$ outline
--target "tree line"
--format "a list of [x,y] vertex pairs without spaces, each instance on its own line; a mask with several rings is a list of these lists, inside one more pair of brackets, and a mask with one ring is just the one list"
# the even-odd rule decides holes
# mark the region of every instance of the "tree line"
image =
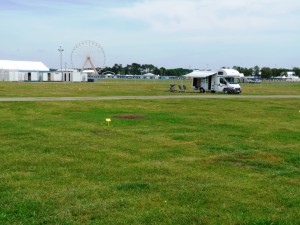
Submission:
[[[101,73],[108,72],[112,72],[116,74],[133,75],[142,75],[147,73],[151,73],[156,75],[165,76],[180,76],[184,75],[193,71],[194,70],[181,68],[169,69],[162,67],[159,68],[151,64],[144,64],[132,63],[132,64],[124,66],[121,64],[114,64],[114,66],[101,69]],[[294,71],[297,76],[300,76],[300,68],[294,67],[292,70],[283,68],[274,68],[264,67],[260,68],[259,66],[255,66],[251,68],[242,67],[238,66],[233,66],[232,68],[237,70],[242,73],[246,76],[261,76],[262,79],[268,79],[268,78],[280,76],[288,71]],[[227,67],[222,67],[225,68]]]
[[190,69],[177,68],[173,69],[167,69],[163,67],[159,68],[151,64],[144,64],[132,63],[131,65],[127,65],[123,67],[122,64],[116,64],[112,67],[106,67],[102,69],[101,68],[101,73],[108,72],[112,72],[116,74],[133,75],[142,75],[147,73],[151,73],[156,75],[165,76],[181,76],[191,72],[193,71]]
[[294,71],[296,75],[296,76],[300,76],[300,68],[296,67],[295,66],[292,70],[284,68],[273,68],[265,67],[259,68],[261,67],[256,66],[252,68],[247,68],[235,66],[232,68],[235,69],[242,73],[246,76],[261,76],[262,79],[268,79],[272,77],[282,76],[282,75],[286,74],[286,72],[290,71]]

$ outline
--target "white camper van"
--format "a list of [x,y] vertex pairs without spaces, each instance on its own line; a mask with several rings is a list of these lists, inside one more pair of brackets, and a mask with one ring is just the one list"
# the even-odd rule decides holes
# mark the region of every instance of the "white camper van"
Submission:
[[201,92],[213,92],[211,93],[220,92],[231,94],[240,94],[242,91],[241,87],[239,83],[240,79],[244,75],[233,69],[219,69],[221,70],[216,70],[204,71],[196,70],[184,76],[192,79],[193,80],[192,85],[194,90],[198,90]]

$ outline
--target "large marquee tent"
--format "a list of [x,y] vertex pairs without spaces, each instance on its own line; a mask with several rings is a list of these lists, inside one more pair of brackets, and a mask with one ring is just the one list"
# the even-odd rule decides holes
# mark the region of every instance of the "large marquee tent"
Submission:
[[4,60],[0,60],[0,81],[38,81],[43,80],[43,75],[48,73],[50,71],[48,67],[43,63],[42,62],[30,61],[22,61]]

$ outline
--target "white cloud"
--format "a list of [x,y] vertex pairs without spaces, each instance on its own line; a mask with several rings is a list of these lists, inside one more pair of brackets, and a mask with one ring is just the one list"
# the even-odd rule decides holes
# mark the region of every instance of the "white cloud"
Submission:
[[2,39],[3,45],[0,54],[0,58],[34,59],[38,58],[51,67],[59,66],[59,55],[57,49],[59,45],[64,45],[64,61],[68,62],[70,53],[74,45],[80,41],[90,39],[101,43],[106,51],[109,63],[151,63],[171,67],[213,64],[220,65],[237,64],[244,59],[245,63],[252,65],[258,64],[258,55],[269,55],[261,62],[276,61],[277,66],[281,63],[297,65],[299,48],[300,28],[297,23],[300,19],[300,1],[295,0],[169,0],[29,0],[5,0],[0,2],[0,25],[3,31]]
[[300,9],[300,2],[295,0],[284,1],[278,0],[249,0],[247,1],[235,0],[154,0],[144,0],[129,7],[117,8],[113,9],[113,13],[123,17],[135,20],[142,21],[150,26],[153,30],[166,31],[198,30],[201,29],[207,30],[216,29],[230,29],[234,30],[247,29],[265,29],[276,28],[293,27],[298,26],[293,21],[299,19],[299,13],[293,13]]

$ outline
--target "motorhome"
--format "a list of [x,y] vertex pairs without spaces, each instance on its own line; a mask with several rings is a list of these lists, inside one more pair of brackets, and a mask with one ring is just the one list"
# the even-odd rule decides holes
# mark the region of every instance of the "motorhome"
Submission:
[[195,70],[191,73],[183,76],[187,78],[192,78],[192,85],[194,90],[198,90],[203,93],[206,92],[213,92],[211,93],[219,92],[231,94],[239,94],[243,91],[239,83],[240,79],[244,75],[233,69],[221,69],[219,70],[211,70],[207,71]]

